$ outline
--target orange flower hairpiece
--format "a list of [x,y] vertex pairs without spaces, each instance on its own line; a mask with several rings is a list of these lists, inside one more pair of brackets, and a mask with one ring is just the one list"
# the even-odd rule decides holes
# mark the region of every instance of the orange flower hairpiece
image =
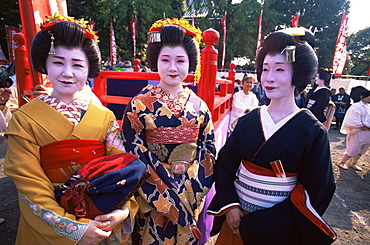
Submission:
[[43,31],[47,31],[52,30],[53,25],[57,22],[62,21],[70,21],[76,23],[82,27],[85,31],[86,35],[87,38],[91,40],[93,39],[97,42],[99,42],[97,34],[98,32],[91,29],[90,25],[88,25],[89,21],[85,21],[83,18],[77,20],[73,18],[75,17],[67,17],[60,15],[56,13],[52,16],[47,16],[47,18],[42,24],[39,28]]
[[194,37],[198,45],[199,45],[202,39],[202,35],[201,37],[202,31],[198,28],[197,28],[192,25],[187,21],[183,19],[173,18],[174,19],[169,18],[165,18],[163,19],[155,21],[149,30],[148,32],[159,32],[163,26],[170,25],[175,25],[180,26],[185,29],[186,33]]

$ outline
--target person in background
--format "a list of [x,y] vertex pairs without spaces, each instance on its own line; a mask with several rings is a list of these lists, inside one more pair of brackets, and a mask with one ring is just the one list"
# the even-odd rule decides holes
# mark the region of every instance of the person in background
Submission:
[[336,125],[335,129],[338,130],[340,130],[346,112],[350,106],[350,96],[345,92],[345,88],[344,87],[340,87],[339,89],[339,93],[338,93],[333,96],[332,95],[332,100],[336,106],[335,112],[334,116],[335,116]]
[[196,71],[199,60],[199,51],[200,31],[184,20],[178,20],[164,19],[154,23],[148,34],[147,60],[152,71],[158,71],[160,78],[159,85],[149,85],[131,100],[124,113],[122,128],[126,150],[138,156],[140,160],[147,164],[151,176],[142,186],[137,195],[137,200],[140,206],[136,222],[139,229],[139,238],[136,244],[197,244],[201,234],[197,226],[198,215],[205,196],[209,191],[213,183],[213,166],[215,150],[213,125],[210,112],[205,102],[188,88],[184,88],[182,83],[189,73]]
[[234,93],[236,93],[244,89],[243,88],[243,87],[241,83],[240,79],[235,79],[234,86]]
[[[316,76],[318,60],[311,46],[304,41],[282,31],[278,31],[267,36],[257,57],[256,65],[257,71],[257,78],[265,89],[267,97],[271,99],[269,105],[257,108],[240,118],[236,127],[219,153],[215,167],[215,180],[216,194],[207,210],[209,214],[216,216],[212,234],[216,234],[220,229],[217,244],[331,244],[337,236],[325,222],[311,222],[313,215],[320,220],[330,202],[335,190],[328,133],[325,127],[306,109],[299,109],[294,100]],[[309,198],[309,203],[299,202]]]
[[331,90],[331,99],[333,102],[333,97],[334,97],[336,93],[336,89],[335,88],[331,88],[330,92]]
[[1,71],[0,75],[1,75],[0,83],[0,87],[4,88],[5,86],[6,88],[6,84],[5,84],[7,79],[9,78],[9,75],[7,71],[6,72],[6,68],[5,66],[1,66]]
[[344,118],[342,126],[340,132],[347,135],[346,140],[346,150],[341,160],[337,165],[344,170],[348,169],[346,162],[351,159],[350,167],[358,171],[363,169],[357,165],[357,163],[361,156],[367,152],[370,146],[370,91],[364,88],[363,87],[363,91],[360,95],[360,101],[353,104],[348,110]]
[[316,78],[314,87],[313,87],[309,93],[308,99],[307,101],[306,108],[310,110],[321,123],[325,122],[326,121],[325,110],[331,98],[331,92],[329,89],[330,82],[331,78],[331,74],[329,70],[328,69],[320,68],[318,71]]
[[242,82],[242,90],[238,92],[236,92],[233,96],[232,106],[230,114],[230,121],[229,131],[232,132],[232,131],[235,127],[239,118],[245,114],[258,107],[258,100],[255,94],[251,92],[254,83],[256,79],[252,76],[251,76],[247,74],[243,77]]
[[266,95],[266,94],[265,90],[260,82],[256,82],[258,83],[253,87],[252,91],[256,96],[259,102],[258,101],[258,106],[267,105],[269,104],[270,100]]
[[[6,153],[4,170],[5,174],[12,178],[19,192],[19,205],[21,214],[19,224],[16,244],[81,244],[97,244],[101,242],[105,244],[126,244],[126,240],[130,239],[134,220],[138,205],[133,197],[122,209],[117,209],[107,214],[96,216],[94,220],[86,218],[81,218],[69,213],[56,201],[54,189],[68,180],[81,164],[75,164],[75,156],[83,146],[87,151],[83,156],[87,162],[101,155],[110,155],[124,152],[121,134],[113,113],[101,105],[81,95],[80,91],[85,84],[88,77],[98,77],[101,57],[94,33],[82,22],[55,14],[46,20],[32,42],[30,52],[32,66],[34,70],[47,75],[53,86],[51,95],[44,94],[32,100],[14,112],[5,135],[8,140],[8,148]],[[58,146],[52,153],[56,159],[67,157],[64,165],[58,165],[54,162],[48,162],[43,159],[44,146]],[[68,146],[62,144],[68,140]],[[93,153],[87,155],[88,150]]]

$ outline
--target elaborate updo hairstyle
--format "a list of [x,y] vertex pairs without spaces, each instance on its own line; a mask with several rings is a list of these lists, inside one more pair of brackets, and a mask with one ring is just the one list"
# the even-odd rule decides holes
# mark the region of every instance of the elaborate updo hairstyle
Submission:
[[329,87],[332,74],[331,73],[328,69],[322,68],[321,67],[318,71],[318,75],[319,79],[325,80],[324,81],[324,85],[327,87]]
[[295,87],[295,96],[297,96],[305,89],[307,85],[313,82],[317,72],[318,64],[318,60],[316,55],[313,49],[307,42],[282,31],[278,31],[268,35],[264,41],[263,45],[261,49],[258,54],[256,64],[257,73],[257,77],[258,81],[261,81],[261,76],[263,68],[263,62],[267,54],[271,55],[282,54],[286,55],[287,50],[285,49],[289,46],[295,46],[295,51],[291,52],[291,55],[293,55],[294,61],[292,62],[293,72],[292,79],[292,83]]
[[[186,33],[185,29],[180,26],[176,25],[164,25],[160,30],[160,38],[156,40],[149,40],[146,52],[147,59],[149,66],[152,71],[158,71],[158,65],[157,67],[158,57],[160,52],[163,47],[167,46],[172,48],[180,46],[184,48],[188,56],[189,60],[189,72],[193,72],[196,71],[199,60],[199,47],[196,42],[194,37]],[[148,32],[148,37],[150,34]]]
[[67,49],[82,48],[86,55],[89,63],[89,70],[88,77],[93,78],[99,75],[101,60],[101,55],[100,50],[94,38],[91,39],[87,38],[85,29],[75,22],[69,21],[57,21],[52,26],[50,30],[38,32],[32,42],[30,50],[31,62],[34,70],[47,75],[46,65],[46,61],[48,57],[51,45],[51,37],[54,36],[54,46],[57,47],[61,46]]

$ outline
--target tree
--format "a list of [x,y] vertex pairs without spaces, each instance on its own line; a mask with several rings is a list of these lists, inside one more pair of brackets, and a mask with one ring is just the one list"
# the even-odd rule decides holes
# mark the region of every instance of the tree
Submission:
[[347,48],[349,56],[347,63],[346,73],[354,75],[362,75],[367,76],[368,68],[370,64],[370,27],[369,27],[351,35],[347,38]]
[[293,1],[287,0],[266,0],[265,3],[269,4],[269,9],[272,9],[280,13],[284,13],[279,19],[279,20],[275,25],[279,30],[283,27],[290,27],[292,18],[299,10],[300,12],[299,25],[310,29],[315,32],[316,42],[315,46],[316,48],[319,60],[319,66],[330,68],[341,20],[343,10],[349,13],[349,0],[297,0]]

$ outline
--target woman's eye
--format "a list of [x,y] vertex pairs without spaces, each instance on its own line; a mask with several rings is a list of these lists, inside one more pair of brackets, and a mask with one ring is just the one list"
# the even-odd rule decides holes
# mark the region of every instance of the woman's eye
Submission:
[[64,64],[60,61],[54,61],[53,64],[59,65],[63,65]]
[[280,71],[284,71],[284,69],[282,68],[278,68],[275,70]]
[[186,61],[182,60],[178,60],[178,63],[184,63]]
[[170,60],[166,59],[163,59],[160,61],[164,62],[168,62]]
[[83,65],[79,64],[75,64],[74,66],[78,67],[82,67],[80,68],[85,67]]
[[268,71],[268,69],[267,68],[263,68],[263,71]]

